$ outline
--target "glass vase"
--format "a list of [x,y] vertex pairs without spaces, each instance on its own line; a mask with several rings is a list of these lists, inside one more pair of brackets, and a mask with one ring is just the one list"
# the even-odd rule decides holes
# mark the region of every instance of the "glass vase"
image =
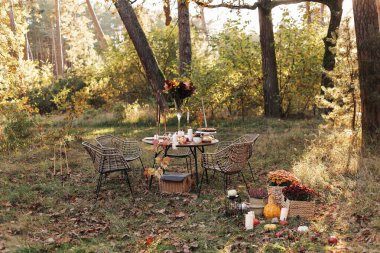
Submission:
[[178,124],[178,131],[182,130],[181,129],[181,127],[180,120],[181,122],[182,112],[181,111],[177,111],[176,116],[177,114]]

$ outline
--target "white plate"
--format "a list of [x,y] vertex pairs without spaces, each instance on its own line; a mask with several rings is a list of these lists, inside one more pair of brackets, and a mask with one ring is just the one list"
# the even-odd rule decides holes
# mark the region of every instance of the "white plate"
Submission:
[[209,132],[197,131],[194,133],[208,135],[212,135],[218,133],[216,131],[214,132]]

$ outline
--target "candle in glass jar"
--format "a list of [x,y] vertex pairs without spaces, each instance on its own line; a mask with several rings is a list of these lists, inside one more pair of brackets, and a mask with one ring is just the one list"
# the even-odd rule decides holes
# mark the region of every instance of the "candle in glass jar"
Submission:
[[228,197],[235,197],[237,195],[237,191],[233,189],[232,190],[228,190],[227,195],[228,193]]

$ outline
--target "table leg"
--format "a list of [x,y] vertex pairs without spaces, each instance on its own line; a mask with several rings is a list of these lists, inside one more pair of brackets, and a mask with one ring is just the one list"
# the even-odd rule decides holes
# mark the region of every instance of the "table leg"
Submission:
[[[199,149],[200,150],[202,154],[206,151],[205,150],[204,146],[200,146]],[[207,170],[205,170],[206,178],[207,183],[209,183],[208,174]]]
[[194,158],[195,171],[196,187],[198,187],[199,183],[198,168],[197,153],[197,147],[189,147],[190,150]]

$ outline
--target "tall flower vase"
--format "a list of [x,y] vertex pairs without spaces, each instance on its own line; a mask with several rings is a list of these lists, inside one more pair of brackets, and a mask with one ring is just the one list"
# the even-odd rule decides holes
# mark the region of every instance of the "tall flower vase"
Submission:
[[179,109],[176,113],[178,121],[178,131],[182,130],[181,129],[181,127],[180,120],[181,122],[182,113]]
[[182,115],[182,111],[181,110],[179,101],[174,100],[175,107],[176,111],[176,115],[178,120],[178,131],[182,130],[181,129],[181,125],[180,123]]

